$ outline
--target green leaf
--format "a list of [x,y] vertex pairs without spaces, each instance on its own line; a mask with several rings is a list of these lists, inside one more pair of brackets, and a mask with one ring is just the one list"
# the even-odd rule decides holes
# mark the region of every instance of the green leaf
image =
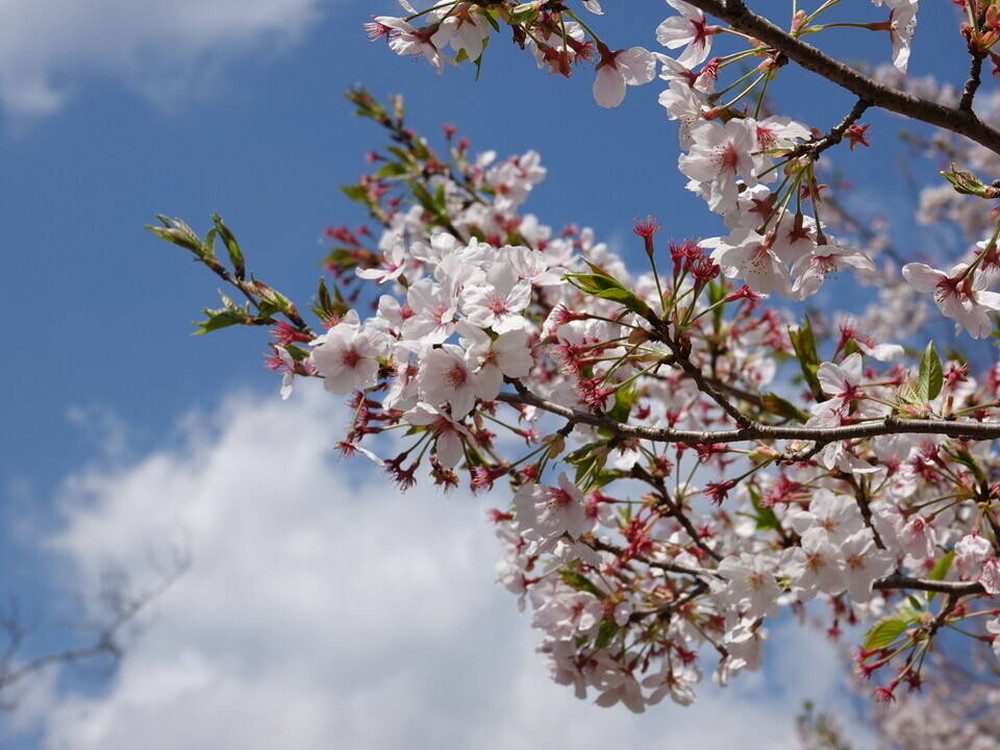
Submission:
[[803,375],[813,394],[819,400],[825,400],[827,396],[823,392],[816,373],[819,366],[819,362],[815,339],[808,316],[804,316],[802,323],[797,330],[789,330],[789,335]]
[[626,288],[616,279],[604,273],[567,273],[563,277],[579,289],[587,294],[619,303],[627,309],[643,317],[652,315],[651,309],[630,290]]
[[242,280],[245,278],[245,259],[239,244],[233,234],[224,223],[218,214],[213,214],[212,219],[214,224],[213,229],[223,241],[227,249],[230,262],[237,279]]
[[989,483],[987,477],[979,463],[967,449],[953,445],[949,445],[946,449],[947,453],[957,461],[968,468],[974,475],[978,484],[983,485]]
[[186,223],[179,219],[173,219],[159,213],[155,216],[164,226],[146,225],[146,229],[160,238],[189,250],[198,256],[203,257],[206,253],[204,245],[194,232]]
[[595,647],[602,650],[608,646],[620,629],[614,621],[605,619],[601,621],[599,628],[598,635],[595,641]]
[[958,193],[966,195],[973,195],[984,198],[993,199],[1000,197],[1000,189],[992,185],[986,185],[971,172],[956,169],[954,162],[950,171],[939,170],[939,173],[944,176]]
[[761,495],[753,485],[747,485],[753,506],[756,512],[755,518],[756,522],[756,528],[759,530],[768,530],[780,528],[780,523],[776,515],[772,509],[764,505]]
[[808,420],[809,415],[783,398],[771,392],[762,393],[762,405],[765,411],[802,423]]
[[626,422],[631,411],[638,397],[637,391],[632,384],[624,387],[619,387],[616,391],[614,405],[607,415],[618,422]]
[[920,359],[918,378],[918,393],[925,402],[929,402],[938,396],[941,391],[943,383],[943,372],[941,363],[936,351],[935,345],[932,339]]
[[194,335],[199,335],[235,325],[245,324],[253,319],[246,306],[240,306],[216,310],[208,309],[202,310],[208,317],[205,321],[196,322],[198,329]]
[[385,162],[380,169],[375,172],[374,176],[377,178],[392,177],[396,177],[408,174],[411,170],[406,165],[393,161]]
[[862,644],[864,650],[885,648],[891,644],[905,632],[913,620],[896,616],[888,616],[880,619],[868,630]]
[[954,550],[950,550],[937,561],[928,576],[930,580],[942,581],[948,573],[953,562],[956,554]]
[[341,186],[340,188],[348,198],[356,202],[363,203],[367,205],[370,201],[369,191],[364,186],[358,185],[347,185],[345,186]]
[[350,305],[345,301],[339,288],[334,283],[332,297],[324,279],[320,278],[316,299],[312,308],[317,317],[329,321],[341,319],[350,310]]
[[590,593],[600,600],[606,599],[606,594],[585,576],[581,573],[575,570],[567,568],[562,568],[559,572],[560,576],[565,583],[576,590]]

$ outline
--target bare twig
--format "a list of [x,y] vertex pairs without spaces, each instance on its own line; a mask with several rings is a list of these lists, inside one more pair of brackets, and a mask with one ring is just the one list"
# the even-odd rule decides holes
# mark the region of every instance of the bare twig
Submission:
[[[83,646],[55,651],[17,664],[16,655],[28,637],[28,631],[20,622],[15,608],[6,616],[0,619],[0,626],[6,633],[8,642],[0,658],[0,693],[51,666],[70,663],[105,655],[117,661],[124,651],[119,639],[121,631],[145,608],[154,600],[163,594],[187,569],[189,561],[185,558],[176,560],[174,567],[169,571],[152,587],[134,596],[121,598],[112,619],[99,629],[90,643]],[[10,704],[0,704],[1,708]]]

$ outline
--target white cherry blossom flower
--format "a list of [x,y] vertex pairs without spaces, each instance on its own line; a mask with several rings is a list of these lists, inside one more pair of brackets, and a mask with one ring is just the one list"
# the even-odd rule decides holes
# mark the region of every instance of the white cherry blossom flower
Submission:
[[746,611],[746,616],[752,618],[766,615],[771,611],[780,592],[770,560],[766,555],[742,554],[726,557],[718,565],[716,573],[729,583],[726,585],[716,584],[717,594],[720,600],[727,609]]
[[869,257],[860,251],[835,244],[829,243],[814,246],[809,254],[799,259],[791,268],[793,299],[802,300],[816,293],[828,274],[833,273],[846,266],[865,271],[875,271],[875,266]]
[[933,293],[935,301],[944,316],[956,320],[956,332],[963,328],[974,338],[983,338],[989,336],[993,328],[993,320],[989,313],[1000,311],[1000,294],[984,290],[982,276],[970,281],[968,275],[968,264],[960,263],[952,267],[949,274],[920,262],[906,264],[901,271],[908,282],[916,291]]
[[807,534],[811,528],[819,528],[825,532],[833,544],[839,544],[864,528],[864,522],[855,499],[844,495],[836,494],[825,488],[820,488],[814,492],[806,511],[796,507],[790,508],[786,516],[786,522],[794,531],[803,536]]
[[917,0],[887,0],[887,4],[890,8],[889,28],[890,38],[893,50],[892,62],[895,67],[902,73],[906,73],[910,54],[910,48],[916,25],[916,16],[919,4]]
[[434,449],[438,463],[445,468],[453,468],[464,456],[463,442],[467,441],[472,442],[472,436],[468,429],[456,421],[446,412],[437,407],[424,403],[419,403],[403,414],[403,420],[410,424],[430,427],[434,430],[435,438]]
[[514,527],[523,536],[532,543],[533,554],[550,550],[564,533],[575,539],[593,530],[594,521],[586,512],[584,494],[569,479],[565,473],[560,473],[557,487],[534,484],[527,485],[516,493],[513,500],[516,513]]
[[482,9],[470,2],[460,2],[450,8],[431,38],[431,42],[438,49],[442,49],[450,44],[456,53],[464,51],[468,59],[474,61],[481,56],[485,41],[489,36],[491,28]]
[[690,69],[701,63],[708,57],[711,49],[711,35],[717,31],[716,27],[708,25],[705,14],[699,9],[682,0],[667,0],[668,4],[681,15],[667,18],[656,29],[657,42],[669,49],[685,48],[678,58],[678,62]]
[[620,50],[603,55],[597,66],[597,76],[593,85],[593,95],[598,105],[607,108],[617,107],[624,99],[627,85],[640,85],[648,83],[655,77],[655,66],[656,58],[648,51],[640,47],[633,47],[627,50]]
[[762,236],[753,230],[742,229],[734,231],[726,237],[711,238],[701,241],[699,246],[712,249],[711,259],[719,264],[728,278],[742,278],[753,291],[761,293],[777,292],[782,294],[786,293],[788,286],[787,270],[771,248],[769,238]]
[[439,74],[443,72],[443,62],[455,63],[453,59],[440,53],[439,49],[432,41],[434,27],[414,27],[403,19],[389,16],[379,16],[374,18],[374,22],[392,30],[388,37],[388,44],[391,50],[400,55],[423,55]]
[[482,328],[490,328],[498,334],[526,327],[526,321],[520,313],[527,307],[531,299],[531,285],[520,280],[514,266],[505,263],[491,266],[481,278],[479,282],[464,287],[461,293],[461,306],[468,322]]
[[867,602],[871,596],[873,581],[890,573],[895,562],[893,557],[886,551],[878,548],[870,531],[866,529],[853,535],[843,542],[840,549],[845,561],[846,586],[852,600],[858,603]]
[[756,127],[753,119],[733,119],[724,125],[716,121],[705,121],[691,130],[692,144],[689,153],[679,156],[678,163],[680,171],[697,183],[703,184],[709,208],[718,213],[726,214],[735,207],[738,190],[736,178],[740,176],[748,187],[753,187],[757,183],[753,153],[756,142]]
[[324,387],[335,394],[346,394],[356,390],[369,388],[376,384],[379,367],[378,359],[386,353],[389,345],[389,338],[381,331],[370,325],[361,326],[357,313],[351,309],[342,321],[311,342],[314,348],[310,356],[312,364],[323,377]]
[[417,378],[418,387],[423,399],[432,405],[449,404],[452,418],[459,420],[472,411],[477,397],[477,381],[462,349],[454,345],[447,344],[424,350]]
[[437,283],[432,278],[424,278],[410,286],[407,295],[407,305],[412,313],[403,322],[401,334],[403,338],[410,341],[430,344],[441,343],[448,339],[454,331],[457,312],[457,301],[449,286]]
[[463,344],[468,339],[468,360],[476,364],[475,375],[479,382],[478,391],[480,398],[491,401],[500,391],[504,376],[515,378],[523,378],[529,375],[534,362],[528,342],[528,335],[525,330],[519,329],[502,333],[494,339],[478,329],[466,324],[459,324],[459,330],[463,338]]
[[788,559],[781,568],[789,575],[793,589],[800,601],[807,601],[815,596],[817,591],[832,595],[840,593],[845,587],[845,577],[843,571],[843,563],[838,550],[825,530],[817,525],[806,530],[801,539],[801,546],[790,550]]

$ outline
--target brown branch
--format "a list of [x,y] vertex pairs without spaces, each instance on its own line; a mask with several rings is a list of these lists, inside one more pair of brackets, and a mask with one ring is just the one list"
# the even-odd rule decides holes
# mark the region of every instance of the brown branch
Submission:
[[[630,559],[635,560],[651,567],[670,572],[693,576],[700,580],[707,576],[718,577],[712,571],[696,569],[673,563],[651,559],[638,555],[633,555]],[[624,553],[624,549],[598,539],[584,542],[593,549],[599,551],[606,551],[621,557]]]
[[757,39],[770,47],[780,50],[791,60],[849,91],[874,106],[965,136],[995,153],[1000,153],[1000,132],[983,121],[971,110],[945,106],[883,85],[810,45],[748,9],[742,0],[689,0],[691,4],[712,15],[729,23],[734,29]]
[[888,590],[903,589],[918,590],[935,593],[942,593],[959,596],[964,595],[985,594],[986,592],[982,584],[976,581],[967,582],[945,581],[912,578],[896,572],[890,575],[876,580],[872,585],[873,590]]
[[708,591],[708,585],[703,581],[698,581],[696,585],[687,593],[679,599],[669,602],[653,610],[633,612],[629,619],[633,623],[640,622],[644,619],[651,616],[661,619],[669,620],[674,613],[695,599]]
[[843,140],[844,133],[856,122],[871,105],[871,102],[860,98],[844,118],[826,134],[811,141],[802,144],[787,154],[784,158],[792,159],[809,154],[814,157]]
[[661,505],[667,508],[669,515],[679,522],[694,544],[706,554],[718,563],[722,558],[717,552],[705,543],[691,521],[684,512],[683,508],[676,502],[672,500],[662,478],[653,476],[637,463],[632,469],[632,475],[653,487],[657,492]]
[[965,111],[971,111],[975,95],[981,83],[981,72],[984,55],[977,53],[970,53],[971,57],[969,74],[965,84],[959,105],[959,109]]
[[605,429],[620,437],[696,445],[703,445],[764,440],[788,440],[811,441],[823,443],[898,434],[917,434],[938,435],[975,441],[1000,439],[1000,422],[963,422],[951,420],[932,420],[900,419],[892,417],[855,424],[835,427],[816,427],[769,425],[752,423],[744,427],[719,430],[681,430],[669,428],[657,428],[618,422],[610,417],[564,406],[532,394],[520,381],[511,381],[517,393],[501,392],[495,399],[513,405],[531,405],[569,420],[574,424],[585,424]]

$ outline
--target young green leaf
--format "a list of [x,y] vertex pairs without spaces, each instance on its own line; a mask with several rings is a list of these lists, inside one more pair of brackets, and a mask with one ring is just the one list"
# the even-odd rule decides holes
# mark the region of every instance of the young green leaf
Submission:
[[933,400],[939,395],[943,384],[943,372],[941,363],[936,351],[935,345],[932,339],[928,344],[920,359],[918,377],[918,384],[917,388],[919,396],[926,402]]
[[897,616],[889,616],[879,619],[866,634],[862,646],[864,650],[885,648],[903,635],[912,622],[910,619]]

